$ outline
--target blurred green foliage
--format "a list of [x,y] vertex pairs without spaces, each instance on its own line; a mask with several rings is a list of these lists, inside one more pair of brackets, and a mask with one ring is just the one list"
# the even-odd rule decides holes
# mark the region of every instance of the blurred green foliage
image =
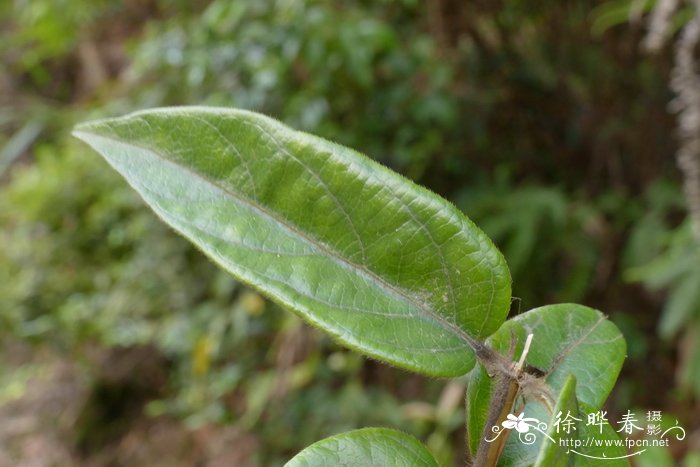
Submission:
[[142,93],[138,100],[149,105],[194,103],[232,106],[260,111],[272,115],[294,126],[381,156],[386,162],[416,178],[422,175],[433,153],[444,150],[444,128],[455,125],[459,102],[450,91],[455,71],[439,56],[437,44],[428,33],[412,28],[421,11],[416,5],[399,7],[399,2],[344,2],[342,7],[314,0],[292,2],[213,2],[197,16],[187,16],[149,25],[144,37],[134,49],[133,77]]
[[[645,59],[638,54],[639,34],[623,23],[632,2],[550,1],[533,6],[519,1],[480,2],[400,0],[327,2],[319,0],[226,0],[119,2],[76,0],[20,0],[0,3],[0,23],[9,33],[0,46],[0,246],[0,339],[18,339],[55,348],[97,373],[85,350],[149,345],[168,359],[168,380],[160,395],[145,406],[149,415],[178,415],[191,427],[210,423],[233,424],[259,438],[262,448],[251,461],[254,465],[278,465],[302,447],[331,434],[361,426],[386,425],[402,428],[424,439],[446,465],[462,460],[463,433],[456,431],[463,418],[443,382],[422,380],[365,360],[343,350],[227,277],[157,220],[111,170],[67,136],[72,122],[151,106],[190,104],[234,106],[264,112],[297,127],[358,149],[454,201],[504,249],[516,283],[514,313],[542,302],[581,301],[618,315],[631,344],[629,378],[645,378],[648,360],[657,361],[657,378],[672,377],[675,369],[662,366],[680,331],[681,384],[700,395],[699,251],[690,238],[672,159],[672,120],[666,115],[668,58]],[[666,400],[673,388],[653,398],[645,392],[646,380],[632,380],[630,400],[637,405]],[[643,295],[627,281],[639,281],[668,293]],[[656,321],[661,336],[672,341],[663,355],[655,343]]]
[[673,225],[668,218],[671,213],[680,211],[685,205],[678,190],[671,187],[658,186],[649,192],[650,208],[634,227],[626,250],[627,267],[625,277],[631,281],[639,281],[652,290],[663,290],[667,292],[658,324],[658,332],[661,338],[670,341],[681,337],[679,379],[681,389],[700,395],[700,295],[700,249],[691,232],[690,224],[687,219],[679,225]]
[[597,207],[591,203],[573,201],[561,189],[534,185],[524,185],[514,190],[511,182],[502,177],[495,179],[492,185],[468,188],[460,196],[458,205],[474,219],[486,233],[500,245],[511,270],[514,286],[514,295],[523,302],[522,310],[530,309],[542,296],[549,302],[575,302],[583,299],[590,289],[598,259],[602,251],[600,234],[595,230],[601,216]]
[[[270,305],[255,293],[243,289],[144,209],[139,199],[101,162],[75,143],[37,147],[34,164],[16,167],[0,201],[1,243],[13,246],[0,252],[0,294],[4,301],[1,325],[6,334],[54,346],[80,359],[80,353],[91,346],[118,347],[153,344],[173,363],[167,397],[150,403],[147,411],[153,415],[170,414],[182,417],[193,428],[210,422],[231,423],[260,434],[267,449],[257,455],[261,464],[277,464],[306,444],[325,434],[367,424],[395,424],[425,435],[434,423],[406,418],[398,400],[386,391],[360,383],[364,371],[361,357],[339,349],[322,337],[308,332],[295,317]],[[457,410],[445,421],[452,430],[461,423],[461,415]],[[433,384],[429,393],[437,394],[440,385]]]

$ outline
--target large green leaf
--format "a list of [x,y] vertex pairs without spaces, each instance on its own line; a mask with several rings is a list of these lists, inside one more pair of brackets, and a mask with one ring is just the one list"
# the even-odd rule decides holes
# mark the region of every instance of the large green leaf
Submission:
[[[502,354],[507,352],[513,338],[515,339],[515,356],[519,355],[522,350],[527,334],[532,333],[534,337],[526,362],[531,367],[541,370],[554,400],[560,400],[567,381],[573,374],[577,383],[576,397],[579,407],[595,410],[600,409],[613,387],[625,358],[626,346],[623,336],[614,324],[606,320],[605,316],[598,311],[584,306],[572,304],[560,304],[537,308],[522,314],[505,323],[487,342]],[[467,420],[469,448],[475,453],[483,436],[487,418],[480,406],[490,406],[493,382],[484,369],[480,365],[471,372],[467,396]],[[503,453],[501,465],[528,465],[534,462],[538,454],[540,443],[530,446],[520,443],[511,436]],[[534,417],[544,421],[550,418],[549,410],[537,401],[529,401],[523,410],[528,417]]]
[[469,342],[492,334],[504,321],[510,303],[510,276],[503,258],[491,241],[450,203],[354,151],[322,139],[293,130],[272,119],[246,111],[186,107],[143,111],[120,118],[81,124],[73,133],[97,150],[134,187],[159,216],[237,278],[253,286],[353,348],[401,367],[434,376],[454,376],[466,373],[475,361]]
[[326,467],[330,466],[347,467],[438,467],[438,463],[426,448],[417,440],[413,437],[400,431],[380,428],[366,428],[352,431],[327,438],[311,445],[303,450],[287,463],[285,467]]

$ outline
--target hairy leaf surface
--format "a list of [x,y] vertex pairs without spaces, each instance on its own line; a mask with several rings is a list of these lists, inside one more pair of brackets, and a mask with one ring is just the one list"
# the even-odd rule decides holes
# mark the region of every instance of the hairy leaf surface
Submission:
[[354,151],[322,139],[293,130],[270,118],[247,111],[193,107],[148,110],[123,117],[82,124],[73,133],[98,151],[132,185],[159,216],[237,278],[259,290],[349,346],[381,360],[430,376],[456,376],[466,373],[475,363],[469,340],[489,336],[503,323],[510,303],[510,276],[503,258],[488,238],[450,203]]

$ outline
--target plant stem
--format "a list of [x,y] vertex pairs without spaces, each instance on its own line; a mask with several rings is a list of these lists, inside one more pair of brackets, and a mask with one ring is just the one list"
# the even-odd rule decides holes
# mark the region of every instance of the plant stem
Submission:
[[[496,389],[489,412],[486,427],[501,426],[503,421],[506,420],[508,414],[511,413],[519,388],[517,380],[513,379],[506,375],[498,375],[496,381]],[[510,430],[504,428],[504,433],[491,443],[486,442],[484,437],[480,442],[476,455],[475,466],[480,467],[495,467],[505,446]]]
[[[510,430],[505,428],[502,424],[512,412],[520,389],[520,379],[534,334],[529,334],[518,362],[511,364],[509,372],[504,371],[494,374],[495,384],[495,390],[492,398],[492,402],[484,429],[484,435],[490,427],[503,427],[504,432],[492,442],[486,442],[486,436],[482,436],[475,458],[474,466],[479,467],[496,467],[505,446]],[[512,358],[514,343],[513,341],[510,354]]]

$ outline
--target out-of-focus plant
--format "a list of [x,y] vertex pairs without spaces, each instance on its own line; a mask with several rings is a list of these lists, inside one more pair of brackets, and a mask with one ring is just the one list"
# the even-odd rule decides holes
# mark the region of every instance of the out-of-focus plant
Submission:
[[458,206],[473,217],[503,250],[504,255],[508,260],[514,279],[514,294],[526,304],[531,304],[540,296],[552,301],[579,301],[592,289],[594,276],[601,254],[600,212],[590,203],[574,202],[560,189],[536,186],[515,187],[501,176],[492,185],[473,187],[462,192],[457,199]]
[[[652,290],[666,289],[667,296],[658,326],[659,335],[669,342],[681,336],[680,353],[681,366],[678,374],[680,385],[696,394],[700,394],[700,343],[697,338],[700,332],[700,250],[691,232],[689,222],[685,222],[677,228],[673,229],[658,225],[654,225],[659,219],[654,219],[652,214],[645,223],[637,227],[633,241],[637,241],[644,237],[648,240],[658,240],[655,246],[654,242],[646,243],[647,249],[642,256],[648,256],[651,251],[658,251],[657,255],[649,261],[627,270],[626,276],[629,280],[642,282]],[[629,247],[634,249],[639,243],[632,243]]]
[[[633,464],[637,467],[672,467],[676,466],[685,467],[700,467],[700,453],[695,450],[690,449],[681,455],[668,445],[664,446],[659,446],[652,443],[636,456]],[[671,427],[677,424],[678,416],[671,412],[657,414],[659,418],[651,424],[652,428],[652,433],[640,433],[639,437],[650,441],[654,439],[653,431],[657,429],[664,431],[669,429],[673,432],[677,431]],[[649,411],[638,409],[634,412],[636,418],[643,421],[650,413]]]
[[[626,275],[629,280],[641,281],[651,289],[666,289],[668,293],[658,328],[660,336],[668,341],[682,333],[680,341],[681,366],[678,373],[680,384],[700,396],[700,345],[697,338],[700,333],[700,86],[700,71],[697,64],[697,46],[700,39],[700,5],[696,2],[672,0],[644,1],[623,0],[619,2],[605,2],[594,14],[600,32],[611,26],[628,21],[639,24],[646,18],[646,34],[639,46],[651,53],[657,53],[670,43],[674,48],[674,63],[669,82],[675,96],[669,107],[677,116],[679,146],[675,156],[683,183],[683,196],[658,186],[648,192],[650,210],[634,228],[627,247],[626,260],[628,268]],[[686,209],[687,219],[679,225],[669,225],[667,217],[670,210]]]
[[435,152],[449,150],[443,143],[446,129],[455,126],[460,102],[454,95],[454,69],[440,58],[437,44],[431,35],[416,29],[414,23],[419,17],[419,6],[368,5],[357,1],[344,2],[341,13],[337,6],[315,0],[242,2],[215,0],[198,16],[188,16],[150,25],[144,40],[134,45],[134,62],[128,74],[135,89],[146,89],[139,98],[141,105],[157,105],[190,103],[235,106],[277,115],[285,121],[306,130],[318,132],[332,139],[371,151],[414,178],[421,178]]
[[0,16],[8,32],[0,44],[0,54],[9,68],[17,74],[29,74],[36,85],[46,84],[51,78],[50,70],[46,67],[51,62],[59,61],[76,49],[81,38],[79,32],[101,14],[108,14],[110,9],[115,9],[114,3],[103,0],[92,1],[88,0],[60,0],[56,1],[44,0],[33,1],[25,0],[5,2],[0,6]]
[[682,28],[694,14],[692,5],[688,2],[681,2],[677,0],[615,0],[603,2],[596,6],[591,13],[592,20],[591,31],[595,36],[600,36],[611,28],[618,26],[641,25],[648,14],[653,13],[648,23],[650,33],[646,36],[642,45],[647,48],[656,49],[664,45],[668,38]]
[[[168,310],[188,310],[195,307],[200,296],[207,296],[220,308],[227,306],[235,284],[202,262],[190,261],[192,250],[172,237],[147,213],[143,211],[137,199],[127,192],[118,190],[104,191],[117,180],[100,172],[81,152],[46,146],[36,151],[37,163],[28,167],[19,166],[12,174],[12,183],[5,187],[0,202],[0,217],[4,226],[0,235],[12,248],[3,249],[2,271],[5,278],[1,285],[8,312],[2,314],[3,327],[28,338],[39,337],[61,325],[65,329],[53,338],[71,346],[86,335],[110,345],[140,344],[155,338],[163,324],[157,324],[154,317],[171,315]],[[192,290],[181,294],[164,294],[164,285],[175,280],[175,275],[185,270],[192,271],[185,281],[194,283]],[[161,258],[168,267],[158,267],[137,257],[144,249]],[[132,221],[115,228],[114,222],[126,216]],[[108,264],[98,272],[95,267]]]
[[623,258],[624,275],[627,280],[640,282],[653,291],[666,291],[666,296],[657,328],[660,336],[668,343],[678,342],[680,364],[677,373],[679,388],[696,395],[700,394],[700,302],[700,249],[694,236],[688,218],[679,223],[686,206],[682,193],[675,186],[659,182],[648,191],[644,204],[646,212],[631,230]]
[[[147,405],[148,414],[180,416],[191,428],[210,423],[228,423],[255,434],[268,448],[250,459],[262,465],[279,464],[293,452],[325,435],[363,425],[391,423],[431,439],[429,444],[439,446],[443,461],[450,464],[453,455],[449,438],[464,417],[458,409],[443,417],[428,403],[418,412],[389,392],[361,383],[365,370],[359,357],[303,330],[298,319],[284,314],[221,272],[145,210],[142,202],[111,173],[74,144],[45,145],[35,151],[35,163],[14,166],[0,192],[0,242],[13,247],[0,250],[1,339],[17,338],[58,349],[77,358],[91,347],[110,348],[149,344],[162,353],[172,363],[167,391]],[[442,383],[423,384],[425,393],[438,396]],[[113,420],[98,420],[105,431]]]

